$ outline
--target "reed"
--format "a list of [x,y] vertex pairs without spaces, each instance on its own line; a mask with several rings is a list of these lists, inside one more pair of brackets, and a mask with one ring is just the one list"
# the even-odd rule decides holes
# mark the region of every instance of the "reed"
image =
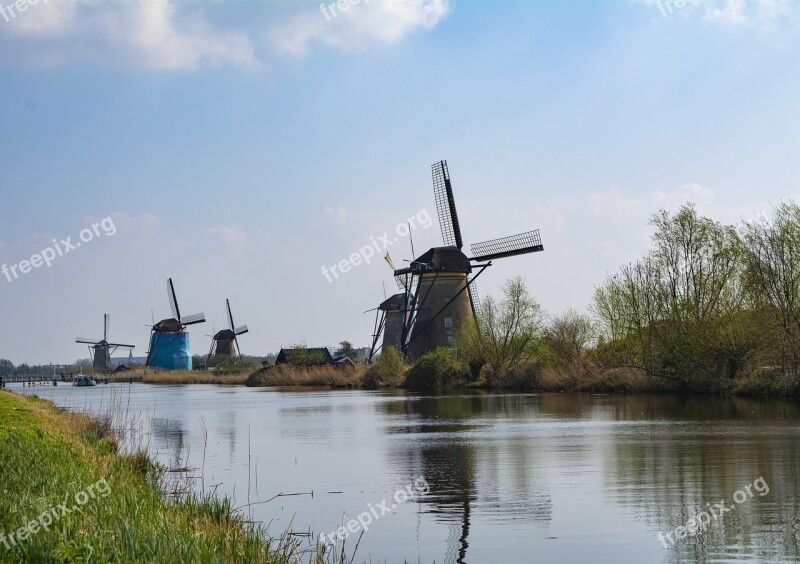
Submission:
[[278,386],[282,387],[303,386],[311,386],[345,388],[358,388],[367,370],[367,366],[363,365],[349,366],[312,366],[308,367],[287,365],[279,365],[265,368],[253,373],[246,381],[248,386]]

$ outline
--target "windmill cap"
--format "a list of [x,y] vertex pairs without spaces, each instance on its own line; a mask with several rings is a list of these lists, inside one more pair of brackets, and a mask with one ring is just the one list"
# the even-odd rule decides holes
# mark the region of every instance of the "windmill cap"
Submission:
[[177,319],[171,318],[162,320],[153,326],[153,330],[157,332],[177,332],[181,331],[182,327],[181,323]]
[[415,262],[431,264],[434,271],[454,272],[463,273],[470,273],[472,269],[469,259],[461,250],[454,246],[449,246],[445,247],[437,247],[431,249],[416,259]]
[[379,309],[386,311],[390,311],[401,310],[405,308],[406,302],[406,294],[400,293],[392,296],[380,304]]
[[225,329],[218,332],[214,335],[213,339],[218,340],[232,340],[236,338],[236,333],[229,329]]

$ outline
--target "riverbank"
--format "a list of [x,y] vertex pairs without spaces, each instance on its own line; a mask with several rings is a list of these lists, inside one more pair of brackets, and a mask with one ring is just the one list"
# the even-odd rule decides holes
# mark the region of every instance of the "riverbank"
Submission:
[[[134,380],[152,384],[198,384],[243,385],[250,387],[328,387],[336,389],[415,389],[419,391],[442,391],[460,389],[553,393],[582,392],[608,394],[672,394],[677,393],[794,398],[800,396],[800,387],[795,379],[769,369],[756,370],[734,380],[722,378],[695,379],[690,389],[680,382],[652,376],[640,368],[628,367],[606,367],[591,363],[521,363],[500,376],[495,376],[484,370],[476,378],[465,363],[445,358],[426,366],[404,364],[398,358],[388,362],[380,359],[374,365],[341,366],[301,366],[283,365],[231,373],[211,371],[169,371],[146,369],[136,369],[127,374],[135,376]],[[437,384],[428,387],[429,382]]]
[[229,501],[225,499],[190,497],[177,501],[168,501],[157,488],[158,472],[144,454],[120,455],[116,453],[116,439],[108,426],[84,416],[60,410],[48,401],[0,390],[0,473],[4,482],[0,495],[0,561],[116,561],[209,562],[239,561],[273,563],[289,561],[285,555],[272,552],[259,533],[234,512]]

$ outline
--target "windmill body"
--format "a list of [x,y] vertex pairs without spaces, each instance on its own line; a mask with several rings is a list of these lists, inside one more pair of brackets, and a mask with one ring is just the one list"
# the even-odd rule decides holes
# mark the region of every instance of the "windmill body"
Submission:
[[469,260],[460,249],[454,246],[433,248],[418,258],[414,262],[426,266],[419,271],[415,296],[418,306],[415,313],[413,340],[408,343],[407,353],[410,358],[417,358],[436,348],[453,346],[457,330],[463,320],[472,315],[474,309],[469,292],[464,291],[468,283],[468,277],[473,271]]
[[76,338],[76,342],[86,344],[90,346],[93,362],[93,370],[97,373],[106,374],[114,371],[114,366],[110,356],[119,348],[126,348],[133,349],[135,345],[129,345],[109,342],[110,322],[110,314],[104,314],[104,331],[102,339],[96,339]]
[[405,313],[408,313],[401,340],[403,344],[402,351],[407,357],[413,360],[436,348],[453,346],[457,333],[464,322],[474,316],[479,305],[475,279],[497,259],[543,251],[538,230],[476,244],[471,246],[473,257],[469,257],[462,251],[463,241],[448,167],[445,160],[432,165],[434,193],[444,246],[432,248],[412,261],[409,267],[394,272],[399,284],[408,289],[415,288],[412,300],[406,300]]
[[189,334],[186,330],[186,326],[206,322],[203,313],[182,317],[171,277],[168,281],[168,296],[174,317],[161,320],[152,327],[149,348],[146,365],[169,370],[192,370],[192,360]]
[[384,314],[383,327],[383,335],[382,348],[384,351],[388,347],[393,347],[399,351],[403,349],[403,334],[409,314],[406,310],[405,303],[405,294],[400,293],[394,295],[383,302],[378,308]]

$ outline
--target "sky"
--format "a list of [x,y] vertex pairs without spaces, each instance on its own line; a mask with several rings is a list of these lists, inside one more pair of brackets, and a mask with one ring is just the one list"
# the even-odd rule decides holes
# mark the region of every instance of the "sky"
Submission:
[[[244,354],[264,355],[297,342],[319,347],[348,340],[361,347],[369,344],[376,305],[397,289],[383,255],[387,250],[397,265],[412,257],[411,240],[403,234],[410,218],[415,254],[441,243],[431,180],[431,164],[447,159],[466,244],[540,228],[545,252],[496,261],[478,280],[480,295],[497,295],[508,277],[523,276],[532,294],[550,314],[589,307],[595,287],[619,267],[648,250],[651,214],[693,201],[701,213],[728,224],[753,219],[781,200],[800,195],[798,152],[800,124],[800,2],[781,0],[661,0],[486,2],[475,0],[341,0],[339,7],[299,1],[172,1],[0,0],[0,263],[9,269],[0,275],[0,356],[16,363],[64,363],[89,355],[74,338],[101,336],[103,313],[112,314],[111,341],[134,344],[137,357],[146,354],[151,321],[170,317],[165,280],[172,276],[183,313],[205,312],[208,323],[190,327],[193,354],[207,354],[212,331],[225,327],[225,298],[230,299],[236,323],[251,328],[239,341]],[[368,263],[348,257],[373,243],[378,249]]]

